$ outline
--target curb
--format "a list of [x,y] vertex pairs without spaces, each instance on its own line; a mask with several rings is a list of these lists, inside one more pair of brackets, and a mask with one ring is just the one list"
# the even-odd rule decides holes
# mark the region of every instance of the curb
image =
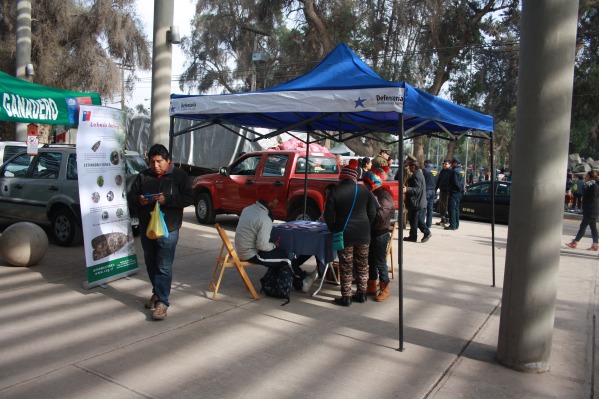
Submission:
[[575,220],[580,220],[582,219],[582,215],[580,214],[572,213],[568,212],[564,212],[564,219]]

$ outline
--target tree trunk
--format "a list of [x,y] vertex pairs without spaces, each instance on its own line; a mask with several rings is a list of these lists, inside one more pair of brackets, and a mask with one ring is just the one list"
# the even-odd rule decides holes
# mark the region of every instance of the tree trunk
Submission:
[[320,16],[316,10],[314,4],[314,0],[304,0],[304,13],[305,17],[309,24],[313,26],[317,32],[317,35],[320,40],[323,47],[323,53],[328,54],[333,48],[328,31],[325,24]]

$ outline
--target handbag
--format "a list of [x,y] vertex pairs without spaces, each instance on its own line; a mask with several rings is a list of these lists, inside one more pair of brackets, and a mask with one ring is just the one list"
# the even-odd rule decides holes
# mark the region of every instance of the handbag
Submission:
[[356,184],[354,199],[349,213],[342,231],[337,232],[333,233],[332,237],[333,243],[333,249],[338,251],[344,249],[344,231],[351,216],[356,201],[358,188],[358,185]]
[[164,217],[164,213],[160,210],[160,206],[158,202],[156,202],[153,211],[150,212],[150,221],[146,232],[146,236],[150,239],[154,240],[163,237],[167,238],[169,236],[168,229],[165,222]]

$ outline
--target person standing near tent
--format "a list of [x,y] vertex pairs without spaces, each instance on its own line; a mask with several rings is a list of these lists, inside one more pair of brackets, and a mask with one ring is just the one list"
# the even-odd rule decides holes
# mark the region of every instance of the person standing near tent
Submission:
[[388,166],[388,161],[391,150],[390,148],[382,148],[379,153],[379,155],[375,156],[372,160],[372,169],[378,168],[382,168],[384,166]]
[[365,157],[360,160],[360,163],[357,170],[358,172],[358,180],[362,180],[364,175],[367,171],[371,170],[372,165],[372,161],[369,157]]
[[448,209],[448,203],[450,191],[449,190],[449,181],[451,173],[451,162],[449,159],[445,159],[443,162],[442,168],[438,175],[436,185],[436,190],[439,190],[438,212],[441,217],[440,221],[435,224],[444,227],[449,224]]
[[[183,209],[193,203],[193,194],[189,177],[183,170],[176,167],[172,162],[168,151],[162,144],[155,144],[148,150],[149,169],[139,173],[128,195],[128,202],[136,207],[140,223],[141,239],[145,263],[152,286],[152,296],[144,306],[148,309],[154,309],[151,317],[155,320],[164,320],[167,316],[167,310],[170,305],[169,299],[172,280],[172,268],[179,236],[179,230],[182,224]],[[151,239],[146,236],[145,232],[150,221],[150,212],[154,210],[156,201],[160,206],[168,231],[168,237],[164,236],[156,239]],[[157,199],[147,198],[146,194],[155,194]]]
[[426,185],[424,176],[417,161],[409,161],[408,167],[412,175],[408,179],[403,188],[403,192],[405,195],[405,207],[408,212],[408,219],[410,226],[409,236],[403,238],[403,241],[410,242],[417,242],[417,236],[418,228],[424,234],[421,240],[422,243],[428,242],[432,234],[430,230],[426,225],[425,219],[426,215]]
[[[382,186],[384,172],[379,169],[365,172],[363,179],[364,185],[372,191],[379,205],[374,221],[371,227],[371,239],[368,258],[369,268],[369,275],[366,294],[371,295],[376,295],[375,301],[385,301],[389,296],[390,289],[389,270],[387,263],[387,250],[390,238],[390,224],[391,219],[394,214],[394,204],[391,192],[389,186]],[[377,290],[377,280],[379,280],[379,287]]]
[[445,230],[457,230],[459,227],[460,203],[464,190],[464,178],[461,165],[459,159],[453,158],[451,162],[451,171],[449,177],[449,192],[450,192],[448,201],[449,219],[449,226],[445,226]]
[[[367,187],[357,183],[357,169],[348,165],[343,168],[339,177],[340,183],[331,189],[325,205],[324,218],[328,228],[332,232],[343,232],[344,249],[338,250],[341,284],[341,297],[334,300],[336,304],[347,307],[351,306],[352,301],[363,303],[367,301],[366,292],[369,269],[368,262],[369,247],[371,239],[370,228],[376,214],[376,199]],[[357,293],[352,296],[352,281],[354,277],[354,271],[357,287]]]

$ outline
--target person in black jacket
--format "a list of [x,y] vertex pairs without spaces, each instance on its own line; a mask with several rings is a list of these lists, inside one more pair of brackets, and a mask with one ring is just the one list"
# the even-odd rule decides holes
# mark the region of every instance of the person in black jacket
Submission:
[[402,239],[405,241],[417,242],[417,234],[418,228],[424,235],[420,242],[426,242],[430,239],[431,235],[430,229],[426,225],[425,221],[426,209],[426,186],[424,176],[417,162],[418,161],[410,161],[408,165],[411,175],[407,181],[407,184],[403,187],[403,191],[406,195],[405,203],[408,213],[407,219],[410,224],[410,229],[409,236]]
[[[172,279],[172,266],[183,216],[183,208],[193,203],[193,194],[190,181],[187,173],[173,165],[168,151],[162,144],[155,144],[148,150],[149,169],[139,173],[128,194],[128,201],[131,206],[136,207],[142,233],[141,242],[144,253],[144,259],[153,290],[151,298],[144,306],[149,309],[154,309],[152,316],[153,320],[163,320],[167,315]],[[165,222],[169,233],[168,237],[161,237],[157,239],[149,239],[145,233],[150,221],[150,213],[154,208],[157,201],[160,205],[160,209],[164,214]]]
[[435,176],[436,172],[430,160],[425,160],[424,163],[425,166],[422,170],[425,179],[426,189],[426,200],[427,200],[425,221],[428,228],[430,229],[432,225],[433,211],[433,207],[436,196],[436,180]]
[[448,201],[450,192],[449,189],[449,179],[451,172],[451,162],[449,159],[445,159],[441,170],[437,178],[436,187],[439,191],[438,211],[442,219],[435,224],[444,227],[449,224],[448,209]]
[[[335,304],[348,307],[353,301],[362,303],[367,301],[366,292],[368,276],[368,252],[371,239],[370,232],[370,225],[374,220],[376,212],[376,200],[368,188],[357,183],[357,162],[351,162],[343,168],[340,174],[340,182],[338,186],[332,188],[327,198],[323,217],[329,229],[333,233],[343,231],[344,241],[344,249],[338,251],[341,283],[341,298],[335,298]],[[354,271],[358,291],[352,297],[352,282]]]
[[587,250],[599,251],[599,236],[596,225],[597,219],[599,216],[599,184],[597,183],[598,175],[595,171],[589,171],[584,177],[584,186],[582,202],[582,220],[577,234],[572,242],[565,244],[571,248],[576,249],[580,240],[584,235],[586,231],[586,226],[590,227],[592,238],[592,246]]
[[[364,185],[372,191],[376,199],[379,206],[373,223],[371,227],[371,239],[368,258],[369,268],[369,275],[366,294],[371,295],[376,294],[375,301],[385,301],[389,296],[390,288],[389,271],[387,263],[387,250],[390,239],[390,221],[394,213],[394,204],[392,195],[388,186],[382,186],[383,176],[384,172],[377,168],[372,171],[368,171],[364,174],[363,179]],[[377,293],[377,280],[378,279],[380,288]]]
[[457,230],[459,227],[460,203],[464,190],[464,177],[462,173],[462,168],[460,162],[457,158],[452,158],[452,168],[449,177],[449,197],[448,201],[449,225],[445,227],[445,230]]

